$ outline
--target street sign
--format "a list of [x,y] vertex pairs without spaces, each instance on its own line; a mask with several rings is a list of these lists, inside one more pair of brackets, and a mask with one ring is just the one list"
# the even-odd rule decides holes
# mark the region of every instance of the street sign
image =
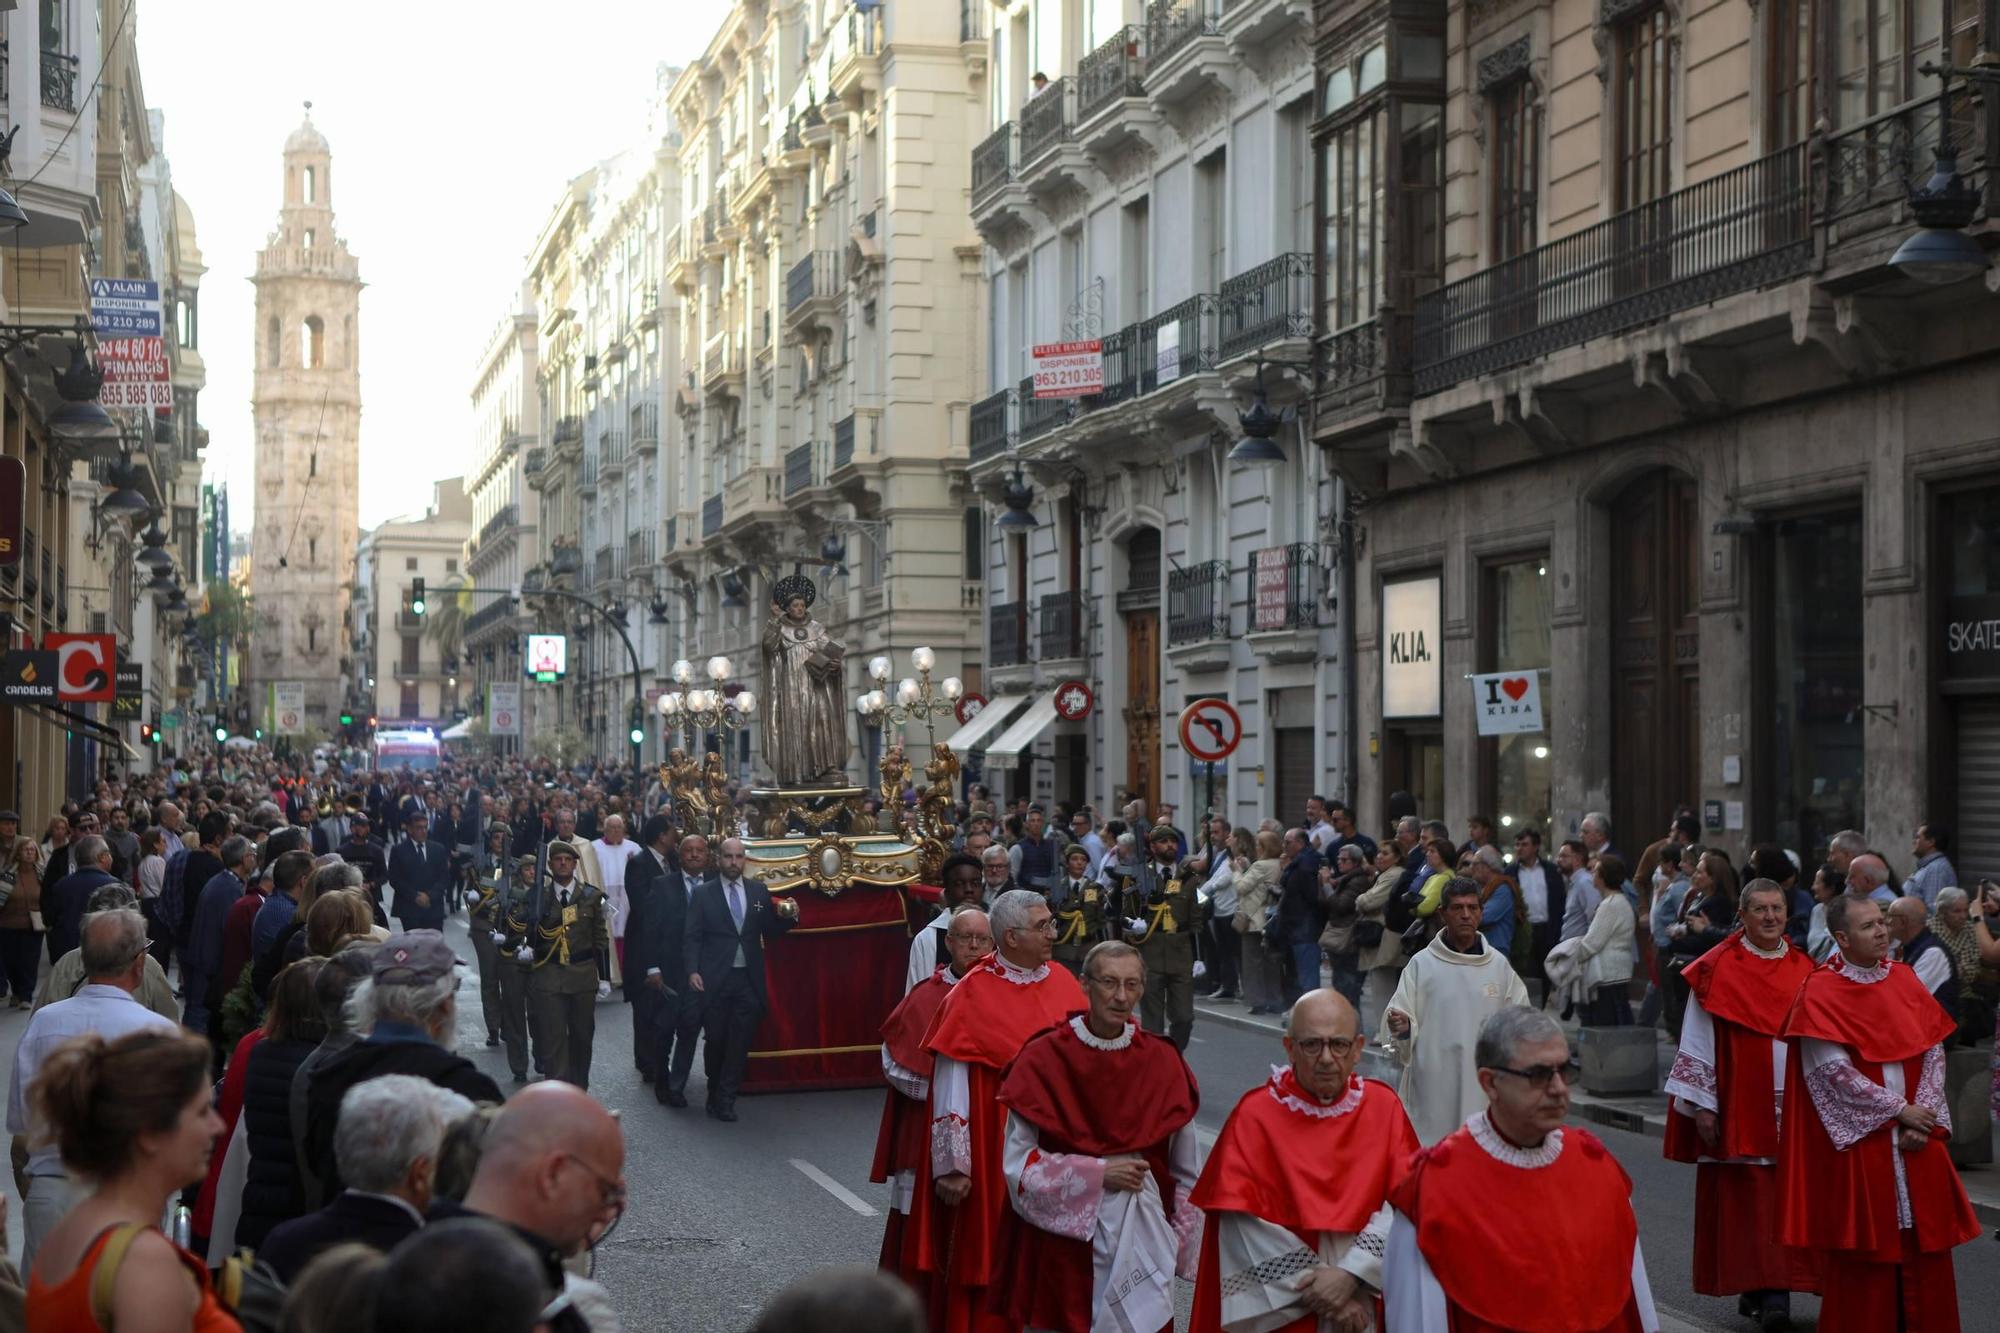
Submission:
[[53,703],[57,699],[58,653],[49,650],[17,649],[7,651],[0,659],[0,693],[9,703]]
[[162,714],[160,725],[163,730],[178,730],[181,724],[180,714],[174,710],[168,710]]
[[0,456],[0,566],[10,566],[18,563],[21,557],[26,479],[24,460],[16,456]]
[[566,637],[559,634],[529,634],[527,638],[527,673],[539,683],[549,683],[561,680],[566,675]]
[[163,338],[157,336],[101,337],[99,345],[99,361],[104,375],[99,401],[108,408],[173,408],[174,402],[169,366]]
[[954,715],[961,726],[967,724],[987,706],[988,701],[986,697],[974,692],[968,692],[961,697],[954,706]]
[[305,682],[277,682],[272,685],[274,730],[281,735],[298,735],[304,731],[305,692]]
[[1061,682],[1055,689],[1054,699],[1057,716],[1064,721],[1075,722],[1083,720],[1089,716],[1095,697],[1086,683],[1072,679]]
[[1481,736],[1540,732],[1545,729],[1539,690],[1538,671],[1530,670],[1473,675],[1468,678],[1473,690],[1477,734]]
[[1092,339],[1033,345],[1033,396],[1037,399],[1077,398],[1100,395],[1104,388],[1102,340]]
[[1207,762],[1219,762],[1234,752],[1240,743],[1243,728],[1240,716],[1231,704],[1220,698],[1206,698],[1191,702],[1181,711],[1178,729],[1183,748],[1193,758]]
[[58,653],[57,696],[62,702],[75,703],[113,702],[116,697],[116,640],[113,634],[76,634],[50,633],[44,636],[43,646]]
[[517,684],[503,684],[495,682],[488,685],[488,731],[493,736],[519,736],[521,732],[521,686]]
[[100,338],[146,337],[159,340],[164,334],[160,287],[156,281],[120,278],[96,278],[91,280],[91,311],[94,328]]
[[135,720],[143,716],[144,692],[144,669],[142,664],[120,661],[116,669],[116,692],[111,711],[111,718],[116,721],[126,721]]

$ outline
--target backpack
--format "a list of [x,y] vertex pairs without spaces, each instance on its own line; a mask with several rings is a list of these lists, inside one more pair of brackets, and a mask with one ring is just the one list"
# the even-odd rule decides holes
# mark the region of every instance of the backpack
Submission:
[[[256,1261],[247,1249],[225,1261],[212,1285],[218,1299],[232,1312],[247,1333],[277,1333],[287,1290],[267,1264]],[[91,1275],[89,1302],[91,1315],[101,1329],[114,1333],[112,1311],[117,1275],[131,1243],[147,1228],[144,1224],[126,1223],[115,1227]]]

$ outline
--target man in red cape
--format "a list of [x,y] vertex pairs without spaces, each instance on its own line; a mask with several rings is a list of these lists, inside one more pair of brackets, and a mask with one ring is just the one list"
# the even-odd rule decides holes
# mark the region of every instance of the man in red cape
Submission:
[[1245,1094],[1221,1129],[1191,1199],[1203,1213],[1203,1235],[1190,1332],[1208,1333],[1249,1326],[1281,1333],[1314,1333],[1349,1324],[1372,1329],[1391,1212],[1386,1199],[1421,1146],[1407,1114],[1390,1086],[1351,1074],[1365,1047],[1353,1006],[1335,989],[1315,989],[1291,1008],[1284,1043],[1291,1064],[1275,1068],[1269,1081]]
[[1413,1159],[1408,1175],[1389,1192],[1394,1215],[1384,1262],[1385,1326],[1389,1333],[1653,1333],[1659,1328],[1630,1201],[1631,1180],[1598,1138],[1580,1127],[1563,1125],[1569,1107],[1567,1039],[1557,1022],[1544,1012],[1515,1005],[1487,1017],[1476,1037],[1474,1062],[1488,1108]]
[[1909,967],[1887,960],[1889,934],[1880,906],[1868,899],[1842,893],[1825,903],[1825,921],[1838,949],[1806,978],[1782,1027],[1791,1048],[1787,1068],[1780,1174],[1782,1242],[1826,1251],[1820,1328],[1823,1333],[1955,1333],[1960,1327],[1950,1249],[1978,1235],[1979,1225],[1947,1152],[1951,1126],[1945,1097],[1943,1044],[1956,1026]]
[[1192,1276],[1193,1239],[1202,1217],[1186,1200],[1198,1172],[1199,1150],[1192,1125],[1199,1104],[1195,1078],[1172,1041],[1139,1029],[1131,1016],[1147,986],[1146,964],[1137,947],[1107,940],[1091,947],[1082,965],[1088,1009],[1030,1039],[1005,1072],[998,1095],[1008,1113],[1002,1163],[1012,1207],[1002,1219],[999,1257],[989,1307],[1015,1325],[1061,1333],[1090,1333],[1094,1327],[1173,1333],[1175,1275]]
[[935,1196],[945,1207],[941,1245],[927,1229],[918,1231],[918,1266],[943,1288],[943,1318],[932,1322],[933,1333],[1012,1333],[1018,1326],[987,1312],[988,1289],[997,1275],[999,1229],[1008,1205],[1002,1158],[1004,1110],[997,1098],[1002,1072],[1029,1038],[1086,1007],[1077,980],[1063,968],[1050,969],[1054,919],[1042,894],[1028,890],[1008,890],[994,899],[989,914],[998,952],[951,988],[923,1044],[935,1058],[931,1082],[930,1154]]
[[931,1230],[940,1216],[931,1196],[929,1090],[934,1061],[922,1042],[952,986],[993,949],[987,914],[974,907],[960,907],[942,935],[952,959],[907,994],[883,1025],[882,1063],[889,1086],[870,1181],[892,1182],[891,1199],[879,1265],[925,1296],[935,1295],[929,1275],[920,1268],[918,1236]]
[[1780,1093],[1784,1085],[1787,1048],[1778,1031],[1813,963],[1786,939],[1787,900],[1782,886],[1761,878],[1745,885],[1738,902],[1742,929],[1686,967],[1682,974],[1690,990],[1678,1052],[1664,1088],[1672,1100],[1663,1153],[1670,1160],[1697,1164],[1692,1289],[1708,1295],[1739,1295],[1738,1311],[1770,1331],[1789,1327],[1789,1292],[1819,1290],[1814,1254],[1778,1241],[1779,1188],[1777,1174]]

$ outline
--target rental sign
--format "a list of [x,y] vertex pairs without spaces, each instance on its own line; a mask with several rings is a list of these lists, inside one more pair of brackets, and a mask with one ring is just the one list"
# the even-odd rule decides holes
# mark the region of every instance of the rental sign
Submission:
[[1080,398],[1100,395],[1104,388],[1104,371],[1101,339],[1090,339],[1037,345],[1033,346],[1033,396],[1038,399]]

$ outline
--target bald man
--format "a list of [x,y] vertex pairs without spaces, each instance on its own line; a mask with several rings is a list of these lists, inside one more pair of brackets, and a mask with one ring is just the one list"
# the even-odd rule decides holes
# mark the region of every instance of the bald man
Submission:
[[1221,1131],[1190,1199],[1211,1221],[1204,1230],[1190,1331],[1208,1333],[1227,1327],[1292,1327],[1288,1321],[1314,1319],[1303,1327],[1373,1328],[1374,1294],[1382,1286],[1381,1259],[1391,1219],[1387,1198],[1421,1145],[1405,1110],[1390,1086],[1352,1073],[1365,1047],[1357,1014],[1347,999],[1333,989],[1315,989],[1302,996],[1288,1013],[1284,1043],[1290,1064],[1242,1097]]
[[1929,919],[1921,898],[1904,896],[1894,899],[1887,911],[1890,935],[1897,945],[1896,956],[1912,971],[1955,1022],[1960,981],[1951,952],[1929,928]]
[[1895,891],[1888,886],[1891,875],[1886,863],[1881,857],[1871,852],[1865,852],[1852,858],[1847,869],[1848,892],[1869,898],[1885,909],[1897,898]]
[[[624,1211],[626,1197],[623,1173],[625,1147],[618,1119],[580,1088],[552,1079],[518,1091],[492,1119],[475,1174],[462,1206],[441,1202],[432,1205],[431,1220],[471,1213],[504,1223],[523,1237],[541,1260],[546,1292],[551,1299],[564,1289],[563,1260],[597,1244]],[[546,1322],[552,1333],[588,1333],[589,1324],[572,1307]]]

